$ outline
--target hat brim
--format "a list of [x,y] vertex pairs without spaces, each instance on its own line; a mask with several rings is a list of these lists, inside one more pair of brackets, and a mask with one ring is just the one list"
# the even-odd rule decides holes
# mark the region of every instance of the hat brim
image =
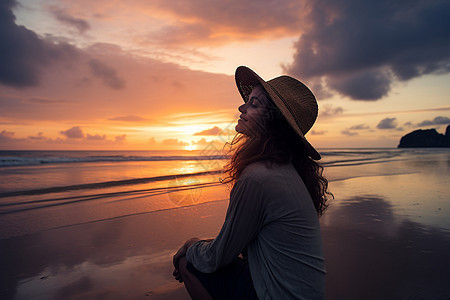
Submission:
[[237,87],[244,101],[244,102],[248,102],[248,98],[254,87],[261,85],[266,92],[271,98],[274,103],[278,108],[291,126],[293,128],[300,138],[305,147],[307,153],[312,159],[316,160],[320,160],[321,156],[315,148],[308,142],[300,128],[296,123],[293,116],[286,107],[285,102],[271,85],[260,77],[259,75],[249,68],[244,66],[241,66],[236,69],[235,75],[235,79]]

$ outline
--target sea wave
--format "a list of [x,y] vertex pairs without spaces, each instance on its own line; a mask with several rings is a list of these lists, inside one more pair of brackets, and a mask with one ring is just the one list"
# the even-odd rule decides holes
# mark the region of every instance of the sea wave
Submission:
[[225,155],[209,155],[187,156],[180,155],[176,156],[128,156],[120,155],[114,156],[93,156],[77,157],[67,156],[35,157],[7,156],[0,156],[0,167],[25,166],[31,166],[49,164],[78,163],[114,162],[150,161],[174,161],[178,160],[182,161],[193,160],[223,160],[229,157]]
[[[207,153],[203,150],[196,153],[181,152],[171,154],[166,151],[158,151],[155,154],[148,151],[109,151],[104,152],[100,151],[0,151],[0,167],[31,166],[54,164],[118,162],[135,162],[170,161],[184,161],[195,160],[199,161],[214,160],[227,160],[231,156],[219,153]],[[329,148],[320,150],[320,152],[326,164],[337,162],[341,160],[349,160],[353,161],[369,159],[370,160],[384,158],[384,159],[402,156],[406,154],[426,154],[439,151],[441,149],[420,149],[422,148],[410,149],[384,148],[385,149],[335,149]]]
[[108,188],[113,187],[135,185],[139,184],[143,184],[151,182],[179,179],[196,176],[213,175],[222,173],[222,170],[215,170],[211,171],[199,172],[193,173],[181,174],[167,175],[143,178],[139,178],[122,180],[111,181],[92,183],[74,185],[66,186],[61,186],[39,189],[6,192],[0,193],[0,198],[20,196],[33,195],[39,195],[44,194],[65,192],[69,191],[78,190],[86,190]]

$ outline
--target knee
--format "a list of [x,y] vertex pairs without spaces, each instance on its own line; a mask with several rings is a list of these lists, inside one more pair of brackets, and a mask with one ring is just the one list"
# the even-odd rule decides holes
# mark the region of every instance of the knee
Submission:
[[185,256],[184,256],[180,258],[178,262],[179,272],[181,273],[182,277],[182,278],[186,278],[190,272],[187,268],[187,261]]
[[195,281],[196,277],[196,276],[187,269],[187,260],[185,256],[179,259],[179,272],[185,284],[185,285]]

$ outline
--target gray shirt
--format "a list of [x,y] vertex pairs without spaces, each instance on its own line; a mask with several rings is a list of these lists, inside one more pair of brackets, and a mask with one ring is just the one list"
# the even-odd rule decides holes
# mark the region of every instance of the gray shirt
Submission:
[[213,241],[200,241],[192,245],[187,252],[187,261],[200,271],[206,273],[210,273],[232,262],[247,246],[249,266],[255,289],[259,299],[324,299],[325,287],[325,271],[320,228],[317,214],[310,196],[303,182],[292,164],[280,165],[274,165],[269,170],[264,163],[258,162],[247,166],[235,184],[230,194],[230,201],[225,220],[220,232]]

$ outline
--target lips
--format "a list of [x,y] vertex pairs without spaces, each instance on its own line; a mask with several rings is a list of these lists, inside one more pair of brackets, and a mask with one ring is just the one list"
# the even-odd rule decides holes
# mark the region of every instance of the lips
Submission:
[[245,118],[244,119],[242,115],[240,115],[240,120],[247,121]]

